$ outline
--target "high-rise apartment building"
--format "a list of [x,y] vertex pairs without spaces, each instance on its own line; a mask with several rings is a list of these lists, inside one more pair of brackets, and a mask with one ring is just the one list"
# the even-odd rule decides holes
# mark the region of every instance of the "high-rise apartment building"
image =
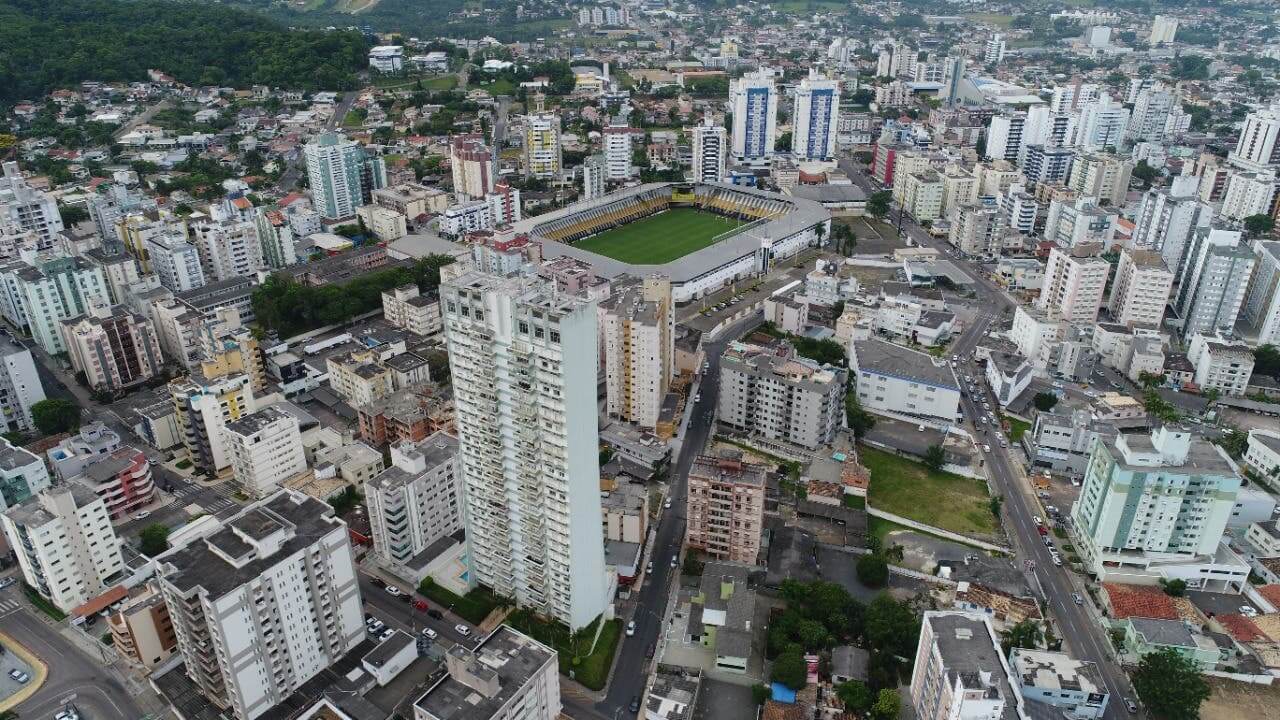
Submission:
[[772,75],[762,70],[731,81],[730,100],[733,122],[732,135],[732,154],[735,162],[754,166],[767,164],[774,151],[778,97],[777,89]]
[[6,431],[28,432],[35,429],[31,411],[32,406],[46,397],[30,351],[11,337],[0,337],[0,422]]
[[1126,248],[1121,253],[1108,304],[1109,311],[1117,323],[1129,326],[1159,327],[1171,292],[1174,277],[1159,253],[1147,250]]
[[364,641],[366,633],[356,567],[347,527],[326,503],[298,492],[281,490],[268,498],[252,504],[222,523],[219,529],[157,558],[156,581],[165,599],[187,674],[212,704],[232,713],[237,720],[253,720],[267,712]]
[[605,193],[607,172],[605,158],[599,154],[587,157],[584,161],[582,168],[582,200],[589,200],[603,196]]
[[949,232],[949,242],[965,254],[981,256],[999,254],[999,236],[1003,226],[1001,210],[993,203],[989,204],[963,204],[956,209]]
[[802,79],[795,91],[793,115],[792,152],[800,161],[827,161],[833,159],[835,154],[840,95],[838,81],[824,77],[811,67],[808,77]]
[[493,171],[494,159],[492,150],[485,144],[483,135],[470,133],[454,135],[451,139],[451,154],[450,163],[454,193],[460,200],[480,200],[493,190],[495,180]]
[[1098,244],[1085,244],[1072,248],[1065,249],[1056,247],[1051,250],[1046,267],[1043,284],[1036,305],[1043,311],[1071,323],[1092,323],[1096,321],[1111,265],[1099,255],[1103,249]]
[[1130,181],[1133,164],[1114,154],[1086,152],[1077,155],[1074,159],[1066,186],[1083,196],[1092,197],[1118,207],[1124,205]]
[[254,227],[256,236],[260,246],[263,265],[268,269],[279,269],[295,264],[299,261],[298,242],[299,238],[283,213],[278,210],[265,210],[260,208],[256,211]]
[[1197,194],[1197,177],[1183,174],[1175,178],[1168,189],[1150,190],[1144,195],[1139,206],[1130,243],[1132,247],[1148,249],[1160,252],[1169,268],[1175,270],[1181,266],[1184,253],[1189,246],[1192,235],[1196,228],[1212,221],[1213,209],[1201,201]]
[[1250,279],[1243,310],[1243,318],[1257,334],[1256,340],[1258,344],[1280,344],[1280,241],[1254,240],[1252,247],[1258,262]]
[[71,482],[44,490],[31,499],[5,511],[0,518],[9,546],[16,555],[26,584],[62,611],[67,612],[104,592],[113,580],[121,579],[126,569],[120,550],[120,543],[111,525],[110,516],[103,500],[83,485]]
[[1280,178],[1273,169],[1257,171],[1235,171],[1231,173],[1223,199],[1220,214],[1224,217],[1238,221],[1257,215],[1270,215],[1275,204],[1275,199],[1280,191]]
[[363,148],[353,141],[332,132],[325,132],[304,145],[304,154],[312,199],[323,218],[334,220],[353,217],[358,207],[366,203],[373,190],[386,186],[385,163],[378,157],[367,157]]
[[1114,100],[1109,94],[1104,92],[1097,100],[1081,107],[1077,131],[1076,143],[1082,150],[1096,150],[1121,147],[1129,123],[1130,111],[1122,104]]
[[204,286],[207,281],[197,248],[183,235],[177,232],[153,235],[145,241],[151,267],[162,285],[175,293],[184,292]]
[[593,622],[609,603],[600,516],[596,383],[598,361],[598,336],[595,301],[556,293],[553,283],[527,275],[502,277],[470,271],[442,285],[441,294],[452,374],[465,491],[468,552],[471,579],[563,623],[574,630]]
[[445,656],[446,673],[414,702],[414,720],[555,720],[562,716],[557,652],[506,625],[501,625],[473,650],[460,645],[452,647]]
[[73,370],[84,374],[86,384],[91,388],[112,391],[120,391],[150,380],[161,370],[163,360],[157,334],[150,320],[121,305],[112,307],[104,303],[95,303],[85,314],[62,321],[61,329],[64,342]]
[[273,406],[269,406],[226,424],[224,433],[235,479],[249,497],[260,499],[272,494],[286,481],[307,472],[307,465],[297,418]]
[[1002,34],[997,33],[988,38],[984,46],[983,63],[990,65],[998,65],[1003,61],[1005,54],[1007,45]]
[[1240,169],[1254,172],[1270,168],[1280,167],[1280,104],[1274,104],[1270,108],[1254,111],[1246,116],[1244,125],[1236,146],[1227,156],[1230,164]]
[[1254,356],[1250,348],[1242,341],[1198,334],[1191,337],[1187,352],[1187,359],[1195,369],[1191,380],[1204,392],[1214,392],[1222,396],[1235,397],[1243,396],[1247,391],[1255,364]]
[[251,388],[256,395],[265,395],[267,390],[267,378],[260,343],[250,328],[243,325],[239,312],[234,307],[222,307],[215,310],[211,318],[203,319],[193,336],[193,342],[198,343],[200,371],[207,377],[221,377],[234,374],[248,374]]
[[669,279],[661,277],[648,277],[637,283],[614,289],[612,296],[601,304],[607,403],[607,412],[613,416],[652,430],[656,425],[674,373],[674,307]]
[[1252,250],[1241,242],[1241,232],[1204,227],[1195,231],[1177,274],[1178,288],[1174,306],[1182,322],[1181,333],[1185,339],[1197,334],[1232,334],[1242,306],[1256,259]]
[[531,177],[549,179],[558,176],[563,168],[563,154],[561,138],[561,120],[558,114],[543,111],[539,101],[536,111],[524,116],[524,137],[523,160],[525,174]]
[[443,432],[437,432],[418,442],[399,442],[390,447],[391,465],[365,483],[365,494],[375,554],[386,563],[416,572],[434,557],[419,558],[420,554],[438,540],[463,530],[463,484],[459,456],[459,440]]
[[49,194],[31,187],[21,173],[15,161],[6,161],[2,164],[3,174],[0,178],[0,226],[10,225],[24,231],[34,232],[44,247],[50,247],[58,233],[64,228],[55,198]]
[[743,344],[730,347],[722,356],[717,415],[719,421],[737,430],[815,450],[832,442],[841,422],[846,373],[843,369],[820,365],[798,355],[789,346],[778,350]]
[[110,295],[103,271],[81,257],[40,256],[29,263],[20,263],[10,278],[5,278],[6,287],[11,285],[13,299],[33,339],[49,354],[54,355],[67,351],[61,330],[62,320],[85,314],[94,302],[108,303]]
[[249,376],[240,372],[219,377],[209,377],[197,371],[186,377],[174,380],[168,386],[174,405],[179,433],[190,460],[199,471],[209,475],[219,475],[231,468],[231,454],[227,443],[225,429],[227,424],[253,412],[257,408]]
[[637,173],[632,163],[633,142],[638,134],[643,140],[643,131],[628,126],[624,119],[615,119],[602,129],[602,144],[607,180],[615,182],[622,182],[630,179]]
[[1170,43],[1174,42],[1179,25],[1179,18],[1163,15],[1156,15],[1153,20],[1152,27],[1148,39],[1148,43],[1153,46]]
[[688,546],[703,552],[714,560],[758,564],[763,524],[764,499],[769,469],[765,466],[744,462],[740,453],[727,453],[721,456],[699,456],[694,460],[688,476],[686,541]]
[[704,182],[717,183],[725,180],[727,169],[727,150],[728,146],[726,129],[722,126],[714,124],[708,117],[704,122],[693,129],[693,178],[695,182]]
[[259,240],[255,222],[249,219],[230,218],[225,216],[191,224],[192,238],[198,252],[208,280],[214,282],[254,276],[266,267],[263,259],[262,246]]

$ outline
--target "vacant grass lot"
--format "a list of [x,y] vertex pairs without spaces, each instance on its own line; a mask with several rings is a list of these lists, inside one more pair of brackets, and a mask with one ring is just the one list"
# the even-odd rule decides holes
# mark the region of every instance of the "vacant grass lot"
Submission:
[[739,225],[737,221],[691,208],[675,208],[575,242],[575,247],[631,264],[664,264],[710,245],[715,237]]
[[859,448],[860,457],[871,473],[869,500],[872,507],[952,532],[987,537],[993,536],[996,529],[995,519],[990,510],[988,493],[984,482],[944,472],[932,472],[920,463],[863,446]]

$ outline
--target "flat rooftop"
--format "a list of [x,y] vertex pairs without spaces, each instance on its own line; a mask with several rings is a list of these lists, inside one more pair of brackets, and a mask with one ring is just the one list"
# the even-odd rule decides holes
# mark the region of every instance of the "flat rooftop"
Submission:
[[931,355],[886,342],[872,339],[854,342],[854,351],[858,371],[869,371],[888,376],[932,385],[959,391],[959,385],[954,373],[944,361],[937,360]]
[[[488,720],[549,663],[556,663],[556,652],[504,624],[490,634],[473,652],[461,646],[451,647],[447,663],[451,672],[414,702],[415,709],[420,709],[441,720]],[[483,686],[487,686],[493,691],[485,692]]]

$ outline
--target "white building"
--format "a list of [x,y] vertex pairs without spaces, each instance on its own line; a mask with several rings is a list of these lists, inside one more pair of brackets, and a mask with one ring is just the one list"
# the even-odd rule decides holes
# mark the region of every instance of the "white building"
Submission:
[[310,195],[322,217],[333,220],[353,217],[359,205],[365,204],[366,195],[386,184],[385,164],[380,156],[367,157],[362,147],[351,140],[332,132],[325,132],[305,144],[303,151],[308,175]]
[[1236,171],[1231,173],[1221,209],[1222,216],[1238,221],[1256,215],[1269,215],[1273,205],[1280,183],[1274,170],[1269,169],[1255,172],[1245,171]]
[[1179,18],[1163,15],[1156,15],[1153,20],[1152,27],[1148,39],[1148,43],[1153,46],[1170,43],[1174,42],[1179,25]]
[[397,73],[403,71],[404,53],[403,46],[397,45],[373,46],[368,53],[368,64],[370,68],[382,73]]
[[713,124],[711,119],[707,118],[702,125],[696,126],[693,130],[693,181],[698,182],[718,183],[723,181],[726,176],[726,169],[728,145],[726,129],[722,126]]
[[1247,390],[1254,365],[1253,354],[1247,345],[1239,341],[1231,341],[1218,337],[1196,334],[1191,337],[1187,357],[1195,369],[1193,380],[1204,391],[1215,391],[1224,396],[1243,396]]
[[207,282],[197,249],[184,236],[175,233],[157,235],[147,239],[146,243],[151,267],[163,286],[176,293],[183,292],[204,286]]
[[603,335],[607,412],[611,416],[652,429],[658,422],[661,409],[675,371],[674,356],[675,321],[670,281],[661,277],[648,277],[639,283],[615,288],[610,298],[601,303],[601,331]]
[[1066,249],[1055,247],[1050,251],[1042,288],[1036,304],[1038,309],[1071,323],[1091,323],[1095,321],[1103,299],[1104,291],[1110,270],[1110,263],[1098,256],[1101,249],[1098,245],[1088,244]]
[[603,196],[606,191],[606,179],[607,173],[605,157],[598,154],[585,158],[582,168],[582,200],[589,200]]
[[67,612],[105,592],[115,580],[121,579],[126,569],[105,502],[90,490],[79,483],[69,482],[39,492],[35,497],[5,511],[0,518],[8,544],[17,557],[25,582],[62,611]]
[[808,77],[804,78],[795,90],[792,139],[792,152],[800,161],[827,161],[834,158],[835,152],[840,94],[838,81],[826,78],[818,74],[816,69],[811,68]]
[[923,617],[910,686],[910,700],[917,718],[933,720],[991,720],[997,718],[1026,718],[1021,696],[1013,690],[1010,671],[1001,648],[1001,641],[985,614],[950,611],[926,611]]
[[1096,150],[1121,147],[1129,123],[1130,111],[1107,93],[1102,93],[1097,101],[1087,104],[1081,108],[1076,138],[1076,145],[1085,150]]
[[443,432],[437,432],[418,443],[401,442],[390,446],[391,465],[364,484],[375,553],[385,562],[415,572],[436,558],[418,558],[420,554],[438,540],[463,530],[463,481],[458,455],[458,440]]
[[1237,321],[1256,259],[1252,250],[1241,243],[1241,232],[1204,228],[1196,229],[1177,274],[1178,288],[1174,306],[1182,323],[1181,331],[1184,339],[1196,334],[1232,333]]
[[1070,200],[1055,198],[1050,201],[1044,228],[1044,238],[1064,248],[1074,248],[1087,243],[1100,243],[1102,252],[1109,250],[1114,243],[1119,216],[1115,209],[1100,206],[1094,198],[1080,197]]
[[1153,250],[1161,253],[1170,269],[1177,269],[1181,264],[1183,254],[1189,245],[1193,233],[1198,226],[1209,224],[1213,216],[1212,208],[1202,203],[1197,196],[1197,178],[1186,174],[1175,177],[1169,189],[1153,189],[1144,194],[1135,217],[1135,225],[1130,242],[1131,247]]
[[1257,259],[1257,263],[1250,279],[1243,310],[1243,319],[1256,331],[1258,344],[1280,344],[1280,242],[1257,239],[1253,244],[1253,250]]
[[306,473],[307,468],[298,420],[292,415],[274,407],[269,406],[227,424],[224,429],[235,479],[250,497],[260,499],[272,494],[287,481]]
[[1121,253],[1108,304],[1109,311],[1118,324],[1159,327],[1171,292],[1174,277],[1159,253],[1147,250],[1126,248]]
[[985,371],[986,381],[1000,407],[1006,407],[1015,400],[1029,387],[1034,374],[1031,364],[1021,355],[992,352],[989,356]]
[[52,244],[57,234],[64,229],[56,199],[48,193],[32,188],[21,174],[15,161],[4,161],[3,166],[3,175],[0,179],[0,227],[8,226],[35,233],[46,248]]
[[414,720],[555,720],[562,715],[557,652],[506,625],[501,625],[473,650],[457,644],[445,655],[446,673],[413,703]]
[[19,262],[4,280],[6,293],[16,306],[16,313],[22,317],[32,337],[51,356],[67,351],[61,331],[62,320],[85,314],[93,303],[109,303],[110,292],[101,268],[90,264],[82,257],[55,257],[36,257],[33,264]]
[[1268,430],[1255,428],[1248,431],[1248,445],[1243,459],[1246,465],[1256,473],[1265,477],[1272,478],[1273,482],[1280,477],[1280,433]]
[[984,43],[983,62],[989,65],[998,65],[1003,61],[1006,50],[1006,42],[1001,34],[995,33]]
[[1026,702],[1056,708],[1064,720],[1093,720],[1103,718],[1109,703],[1109,690],[1096,662],[1076,660],[1065,653],[1013,647],[1009,655],[1010,676],[1018,693]]
[[717,420],[736,430],[810,449],[830,444],[842,423],[845,370],[821,365],[797,355],[789,348],[777,351],[753,345],[736,344],[729,347],[721,359],[720,386],[717,409]]
[[[3,417],[5,431],[29,432],[35,429],[31,411],[32,405],[45,399],[45,394],[30,351],[10,337],[0,337],[0,413]],[[3,481],[0,479],[0,494],[3,494]]]
[[263,263],[267,269],[279,269],[298,263],[297,235],[283,213],[277,210],[268,210],[258,209],[255,221],[255,231],[261,250]]
[[188,676],[214,706],[229,711],[239,720],[253,720],[273,708],[365,640],[362,602],[348,529],[328,504],[295,491],[281,490],[268,498],[254,503],[219,524],[217,530],[157,557],[156,578],[169,612]]
[[40,457],[19,446],[15,446],[0,436],[0,511],[15,506],[27,500],[50,486],[51,480],[47,467]]
[[1228,162],[1234,167],[1248,171],[1259,171],[1268,168],[1280,167],[1280,103],[1266,109],[1254,111],[1247,116],[1235,149],[1228,155]]
[[485,196],[485,202],[487,206],[491,225],[496,228],[508,226],[520,221],[523,217],[520,189],[513,187],[504,181],[500,181],[495,186],[494,190]]
[[730,94],[733,121],[732,136],[732,153],[736,163],[751,165],[766,165],[774,152],[778,99],[778,94],[772,74],[761,70],[731,81]]
[[1133,164],[1113,154],[1107,153],[1082,153],[1076,156],[1071,166],[1070,176],[1066,183],[1068,187],[1083,196],[1096,198],[1100,201],[1106,201],[1115,206],[1123,206],[1129,187]]
[[484,200],[477,200],[460,203],[450,206],[442,215],[440,219],[440,229],[441,233],[455,237],[460,237],[467,232],[490,229],[493,227],[488,203]]
[[949,242],[963,253],[978,256],[994,256],[1000,254],[998,243],[1000,231],[1003,227],[1001,210],[994,204],[965,204],[957,207],[950,226],[948,238]]
[[629,127],[624,121],[615,120],[602,130],[602,143],[607,180],[615,182],[622,182],[630,179],[637,173],[632,163],[633,140],[638,133],[643,139],[643,131]]
[[553,285],[533,277],[502,277],[470,271],[440,286],[452,373],[465,489],[470,579],[578,630],[608,610],[609,597],[600,520],[596,385],[599,346],[595,301],[555,294]]
[[393,326],[404,329],[419,336],[433,336],[442,331],[443,327],[438,298],[434,296],[423,296],[417,284],[410,284],[382,292],[382,303],[384,318]]
[[960,385],[947,363],[928,354],[878,340],[864,340],[851,342],[850,366],[859,402],[867,410],[888,412],[941,420],[948,423],[956,422],[960,406]]
[[169,390],[174,403],[178,428],[189,457],[197,469],[208,474],[219,474],[231,467],[231,457],[224,426],[257,409],[249,374],[239,373],[210,379],[197,371],[188,376],[170,383]]
[[1034,197],[1025,191],[1024,187],[1018,183],[1009,187],[1007,192],[1001,195],[1000,202],[1003,226],[1015,230],[1023,235],[1033,234],[1039,210],[1039,206]]

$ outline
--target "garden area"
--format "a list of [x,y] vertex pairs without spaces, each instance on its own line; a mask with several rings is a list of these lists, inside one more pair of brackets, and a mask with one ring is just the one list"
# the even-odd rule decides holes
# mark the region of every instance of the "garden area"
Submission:
[[[521,609],[509,614],[506,624],[556,650],[558,655],[560,673],[574,677],[576,681],[593,690],[600,690],[605,687],[612,661],[622,634],[622,619],[605,621],[601,618],[572,634],[565,625],[540,618],[528,609]],[[605,625],[596,639],[597,627],[602,621]]]
[[996,518],[991,509],[991,501],[984,482],[950,473],[930,470],[923,464],[882,451],[863,446],[859,448],[860,460],[869,469],[871,477],[869,500],[872,507],[948,531],[987,538],[996,534]]
[[442,608],[450,610],[474,625],[478,625],[484,621],[492,611],[507,604],[505,600],[497,596],[490,589],[478,587],[461,596],[435,583],[429,576],[423,580],[418,589],[419,592]]

